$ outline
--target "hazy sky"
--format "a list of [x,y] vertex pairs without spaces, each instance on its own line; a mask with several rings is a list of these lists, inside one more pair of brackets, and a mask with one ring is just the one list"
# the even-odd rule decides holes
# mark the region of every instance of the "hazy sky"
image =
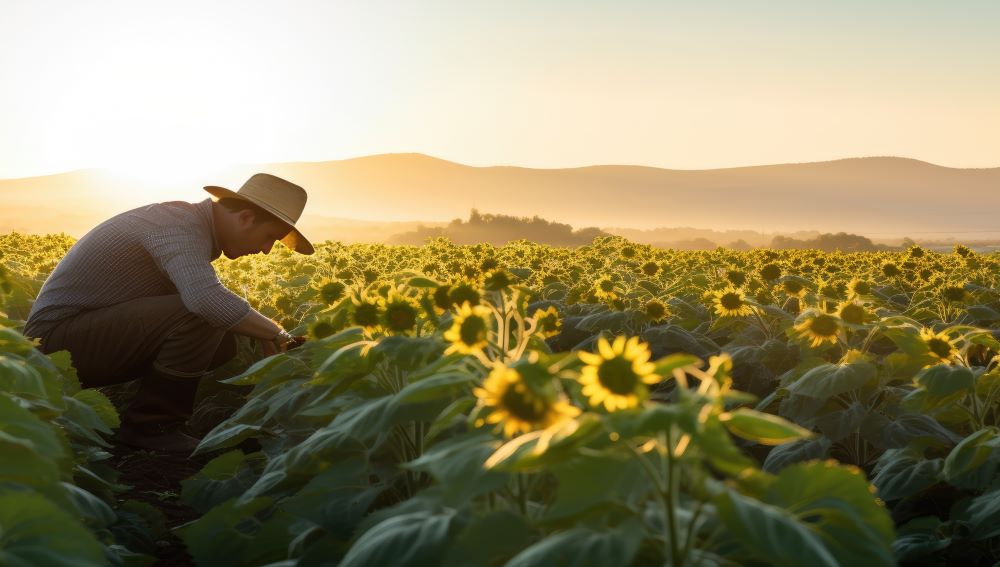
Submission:
[[329,0],[221,1],[0,0],[0,178],[21,177],[88,167],[112,167],[142,177],[194,176],[234,162],[317,161],[388,152],[419,152],[472,165],[510,164],[537,167],[565,167],[604,163],[638,164],[687,169],[824,160],[855,156],[898,155],[955,167],[1000,167],[1000,1],[804,1],[436,1],[418,0],[338,2]]

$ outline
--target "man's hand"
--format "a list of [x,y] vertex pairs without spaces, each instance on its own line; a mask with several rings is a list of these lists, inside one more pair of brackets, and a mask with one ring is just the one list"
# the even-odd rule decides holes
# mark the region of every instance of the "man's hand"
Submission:
[[[261,346],[261,349],[265,357],[271,356],[278,353],[279,349],[275,342],[275,341],[267,339],[258,339]],[[285,349],[281,349],[282,352]]]
[[302,336],[294,336],[284,330],[280,330],[274,338],[269,340],[264,339],[260,339],[262,350],[265,356],[270,356],[281,352],[285,352],[289,349],[298,347],[305,342],[306,337]]

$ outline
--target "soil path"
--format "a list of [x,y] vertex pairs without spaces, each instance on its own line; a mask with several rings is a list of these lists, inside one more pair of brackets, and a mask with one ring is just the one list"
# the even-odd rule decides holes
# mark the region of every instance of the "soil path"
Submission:
[[181,481],[190,477],[200,470],[209,458],[202,457],[192,458],[174,455],[166,455],[135,449],[121,445],[116,445],[109,451],[114,455],[109,464],[120,472],[119,483],[133,487],[117,496],[121,500],[132,499],[147,503],[161,511],[165,517],[168,533],[157,542],[156,567],[193,566],[194,562],[181,539],[169,530],[200,517],[198,513],[180,501]]

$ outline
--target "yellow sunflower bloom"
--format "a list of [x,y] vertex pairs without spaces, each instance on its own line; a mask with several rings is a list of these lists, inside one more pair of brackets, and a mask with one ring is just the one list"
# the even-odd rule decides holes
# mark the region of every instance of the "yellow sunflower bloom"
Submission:
[[537,309],[532,317],[536,322],[537,326],[536,329],[537,334],[543,338],[548,338],[557,335],[561,332],[562,322],[560,315],[554,306],[550,306],[545,310]]
[[502,430],[505,437],[509,438],[519,434],[556,427],[580,414],[580,410],[569,404],[565,398],[552,392],[545,392],[529,385],[524,376],[519,370],[501,365],[493,369],[480,388],[475,388],[474,392],[480,406],[491,410],[487,417],[477,422],[477,425],[490,424],[498,424],[497,431]]
[[625,336],[619,336],[611,344],[603,337],[598,340],[598,353],[579,352],[578,356],[587,365],[582,370],[578,380],[583,385],[582,392],[587,397],[591,406],[597,407],[603,404],[606,410],[613,411],[635,407],[645,398],[648,392],[646,385],[661,382],[661,377],[653,372],[656,366],[649,361],[651,354],[646,343],[641,343],[637,336],[627,340]]
[[472,305],[465,301],[457,310],[452,326],[444,333],[443,338],[452,344],[444,351],[446,355],[455,352],[466,354],[472,354],[483,351],[489,344],[489,336],[491,325],[492,314],[489,308],[481,305]]
[[847,294],[849,299],[861,296],[870,295],[872,291],[871,284],[867,281],[857,278],[853,278],[847,285]]
[[413,330],[416,325],[418,314],[417,305],[415,301],[400,295],[392,294],[385,304],[382,316],[384,327],[394,332],[403,333]]
[[935,359],[935,364],[944,363],[951,363],[959,354],[957,347],[953,341],[944,333],[935,333],[931,328],[925,328],[920,331],[920,338],[927,347],[929,355]]
[[837,307],[837,315],[846,323],[856,325],[860,325],[864,323],[867,318],[869,318],[869,314],[862,305],[852,300],[848,300],[840,303]]
[[606,300],[610,301],[618,297],[615,291],[616,286],[614,282],[608,275],[602,275],[594,281],[592,289],[595,297],[600,300]]
[[670,309],[661,301],[653,299],[654,300],[647,301],[644,306],[644,312],[651,322],[660,322],[671,316]]
[[736,288],[730,287],[725,289],[713,292],[714,300],[713,298],[714,309],[719,316],[750,316],[753,312],[751,306],[746,302],[746,298],[742,291]]
[[782,292],[784,292],[787,296],[792,297],[800,298],[804,297],[807,292],[807,290],[802,283],[794,279],[787,279],[782,282],[780,287]]
[[825,342],[836,344],[838,337],[842,327],[842,322],[839,317],[830,314],[814,312],[811,316],[806,316],[801,323],[797,324],[793,327],[799,337],[809,341],[811,347],[816,347],[820,346]]
[[364,296],[352,298],[353,308],[353,319],[355,324],[368,328],[373,328],[379,324],[383,310],[383,306],[384,300],[380,297],[369,295],[362,295]]

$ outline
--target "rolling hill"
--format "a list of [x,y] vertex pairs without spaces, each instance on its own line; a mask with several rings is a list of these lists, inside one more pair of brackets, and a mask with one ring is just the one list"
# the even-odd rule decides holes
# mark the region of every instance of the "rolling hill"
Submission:
[[607,165],[562,169],[536,169],[510,166],[472,167],[419,154],[385,154],[335,161],[262,164],[236,167],[198,185],[149,189],[97,170],[85,170],[42,177],[0,180],[6,210],[0,213],[0,231],[65,232],[78,236],[108,215],[154,200],[198,200],[206,197],[199,185],[216,184],[236,189],[251,172],[267,171],[303,185],[311,194],[301,228],[314,239],[362,240],[413,229],[416,225],[433,226],[466,216],[472,207],[488,213],[541,217],[579,227],[619,227],[637,229],[664,227],[697,227],[724,230],[755,230],[768,233],[797,231],[850,232],[868,235],[1000,231],[994,219],[1000,203],[1000,168],[956,169],[905,158],[886,157],[852,158],[833,161],[702,170],[675,170],[641,166]]

